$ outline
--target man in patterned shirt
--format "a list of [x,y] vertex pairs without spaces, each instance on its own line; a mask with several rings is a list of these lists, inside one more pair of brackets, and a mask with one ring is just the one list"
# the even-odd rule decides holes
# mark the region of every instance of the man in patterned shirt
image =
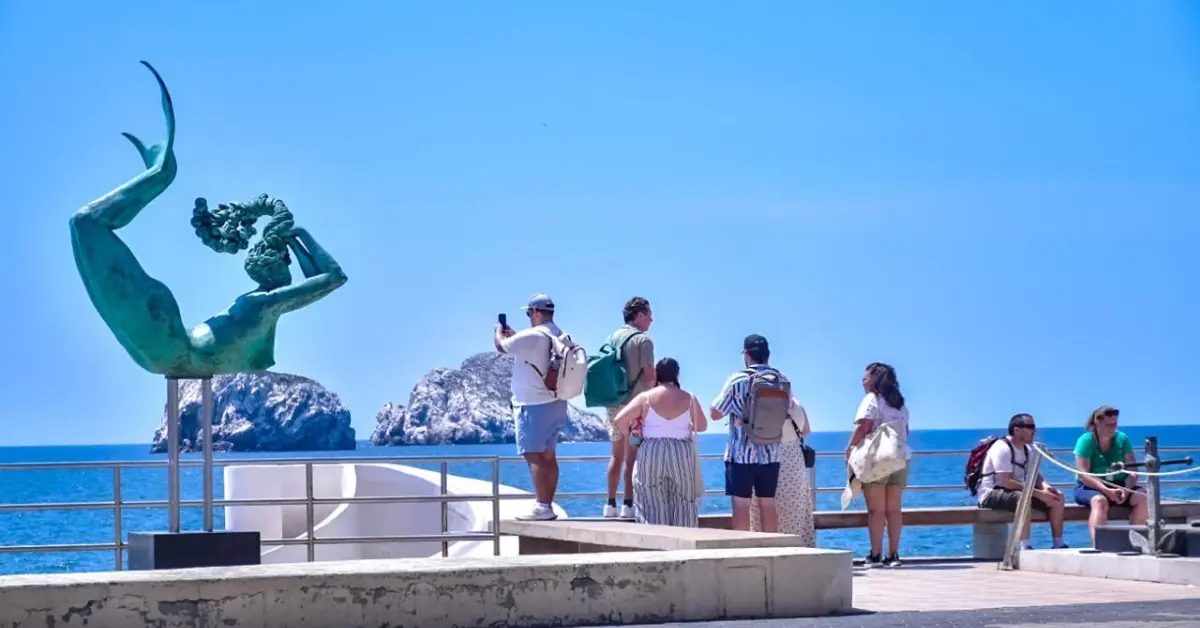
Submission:
[[778,532],[778,517],[774,498],[778,481],[780,462],[780,444],[757,444],[750,442],[743,424],[743,414],[748,398],[750,379],[747,370],[760,371],[768,370],[780,372],[769,364],[770,353],[767,340],[762,336],[753,334],[745,338],[743,353],[746,369],[733,374],[726,381],[721,392],[713,402],[710,415],[714,421],[730,415],[729,436],[724,454],[725,468],[725,491],[732,499],[732,528],[736,530],[750,530],[751,498],[756,496],[759,501],[763,532]]

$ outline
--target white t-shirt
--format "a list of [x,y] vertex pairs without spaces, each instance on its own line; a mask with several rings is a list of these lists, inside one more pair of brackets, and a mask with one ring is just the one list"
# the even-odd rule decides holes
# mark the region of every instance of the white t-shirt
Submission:
[[909,412],[907,402],[904,408],[898,409],[893,408],[879,395],[875,393],[867,393],[861,401],[855,416],[855,422],[863,420],[871,420],[870,428],[872,432],[886,423],[892,423],[905,434],[905,459],[910,460],[913,452],[907,443],[907,438],[909,426]]
[[1027,455],[1023,447],[1018,447],[1006,438],[1002,438],[993,443],[987,453],[981,469],[982,476],[977,491],[978,501],[982,502],[987,493],[997,485],[995,473],[999,472],[1012,474],[1012,478],[1023,483],[1026,477],[1025,465],[1027,464]]
[[502,346],[505,352],[513,356],[514,360],[511,385],[513,405],[538,405],[557,401],[556,395],[545,387],[543,377],[549,366],[552,343],[546,332],[548,331],[558,337],[562,331],[552,321],[531,328],[523,330],[502,341]]

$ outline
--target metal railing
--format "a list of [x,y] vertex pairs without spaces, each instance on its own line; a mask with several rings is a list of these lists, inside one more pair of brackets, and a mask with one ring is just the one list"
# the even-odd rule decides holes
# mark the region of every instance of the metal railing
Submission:
[[[502,537],[496,524],[487,532],[458,532],[449,530],[449,504],[456,502],[490,501],[492,521],[500,521],[501,500],[526,500],[532,497],[529,493],[501,494],[501,464],[525,464],[520,457],[477,456],[443,457],[362,457],[331,458],[232,458],[218,461],[217,466],[255,465],[305,465],[305,496],[301,498],[215,499],[207,490],[201,500],[178,500],[179,507],[204,508],[236,506],[304,506],[307,512],[304,538],[262,539],[263,547],[306,545],[308,561],[315,561],[316,546],[351,543],[441,542],[441,555],[448,556],[450,543],[462,541],[492,541],[494,555],[500,555]],[[122,515],[126,510],[156,508],[169,509],[171,499],[127,501],[122,496],[123,471],[134,469],[169,469],[167,461],[106,461],[102,462],[0,463],[0,473],[49,470],[111,470],[113,500],[109,501],[10,503],[0,504],[0,513],[48,511],[109,510],[113,512],[113,542],[103,543],[0,545],[0,554],[102,551],[113,552],[115,569],[124,569],[124,554],[127,547]],[[372,537],[318,537],[316,533],[315,505],[428,503],[440,503],[440,534],[376,536]],[[341,464],[400,464],[414,466],[437,464],[440,481],[440,494],[366,497],[316,497],[314,493],[313,465],[337,465]],[[467,494],[448,494],[449,464],[486,464],[491,466],[491,493]],[[929,457],[958,457],[965,460],[970,450],[914,451],[913,459]],[[905,491],[943,492],[963,492],[962,485],[913,485]],[[609,456],[558,457],[560,464],[595,463],[608,462]],[[839,493],[844,487],[818,487],[815,467],[809,470],[814,502],[818,494]],[[559,493],[555,499],[604,499],[606,492]],[[1200,481],[1174,480],[1159,483],[1164,487],[1200,485]],[[1199,451],[1200,447],[1159,447],[1161,453]],[[205,467],[202,460],[179,460],[179,467]],[[840,453],[817,453],[818,459],[842,459]],[[705,490],[705,497],[724,497],[723,490]],[[721,460],[721,454],[701,454],[701,460]],[[206,528],[212,528],[206,516]]]

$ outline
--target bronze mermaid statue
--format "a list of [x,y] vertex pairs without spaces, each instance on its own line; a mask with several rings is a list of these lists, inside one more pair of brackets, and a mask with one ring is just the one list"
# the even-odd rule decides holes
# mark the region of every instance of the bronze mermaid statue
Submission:
[[[197,198],[191,222],[202,242],[217,252],[236,253],[249,247],[244,266],[257,288],[237,297],[227,309],[188,330],[184,326],[178,304],[169,288],[149,275],[117,233],[170,186],[178,172],[174,149],[175,119],[170,93],[158,72],[148,62],[142,61],[154,76],[160,90],[167,131],[166,139],[148,147],[133,134],[123,133],[139,152],[146,169],[134,178],[78,210],[70,219],[74,258],[89,298],[105,323],[134,361],[147,372],[182,379],[207,378],[217,374],[265,371],[274,365],[275,330],[281,316],[317,301],[343,285],[348,279],[338,264],[305,229],[295,226],[291,212],[282,201],[260,196],[248,202],[223,204],[211,211],[204,198]],[[251,246],[250,239],[255,233],[254,223],[262,216],[270,216],[259,240]],[[305,279],[293,285],[290,265],[293,255]]]

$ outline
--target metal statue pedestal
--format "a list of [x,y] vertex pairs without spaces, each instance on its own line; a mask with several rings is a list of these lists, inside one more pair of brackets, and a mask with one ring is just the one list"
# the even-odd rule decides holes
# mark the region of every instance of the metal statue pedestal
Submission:
[[201,412],[200,421],[203,458],[203,532],[180,531],[180,416],[179,379],[167,377],[167,402],[166,435],[168,443],[168,530],[164,532],[130,532],[128,544],[130,570],[144,570],[243,565],[256,565],[261,563],[261,541],[259,531],[213,531],[213,464],[212,441],[213,406],[211,378],[201,379]]
[[[1151,537],[1151,529],[1149,525],[1111,524],[1096,526],[1094,547],[1101,552],[1114,553],[1131,553],[1142,554]],[[1163,557],[1200,557],[1200,527],[1194,527],[1184,524],[1162,524],[1159,528],[1160,540],[1154,554]],[[1132,541],[1133,534],[1143,540],[1136,544]]]

